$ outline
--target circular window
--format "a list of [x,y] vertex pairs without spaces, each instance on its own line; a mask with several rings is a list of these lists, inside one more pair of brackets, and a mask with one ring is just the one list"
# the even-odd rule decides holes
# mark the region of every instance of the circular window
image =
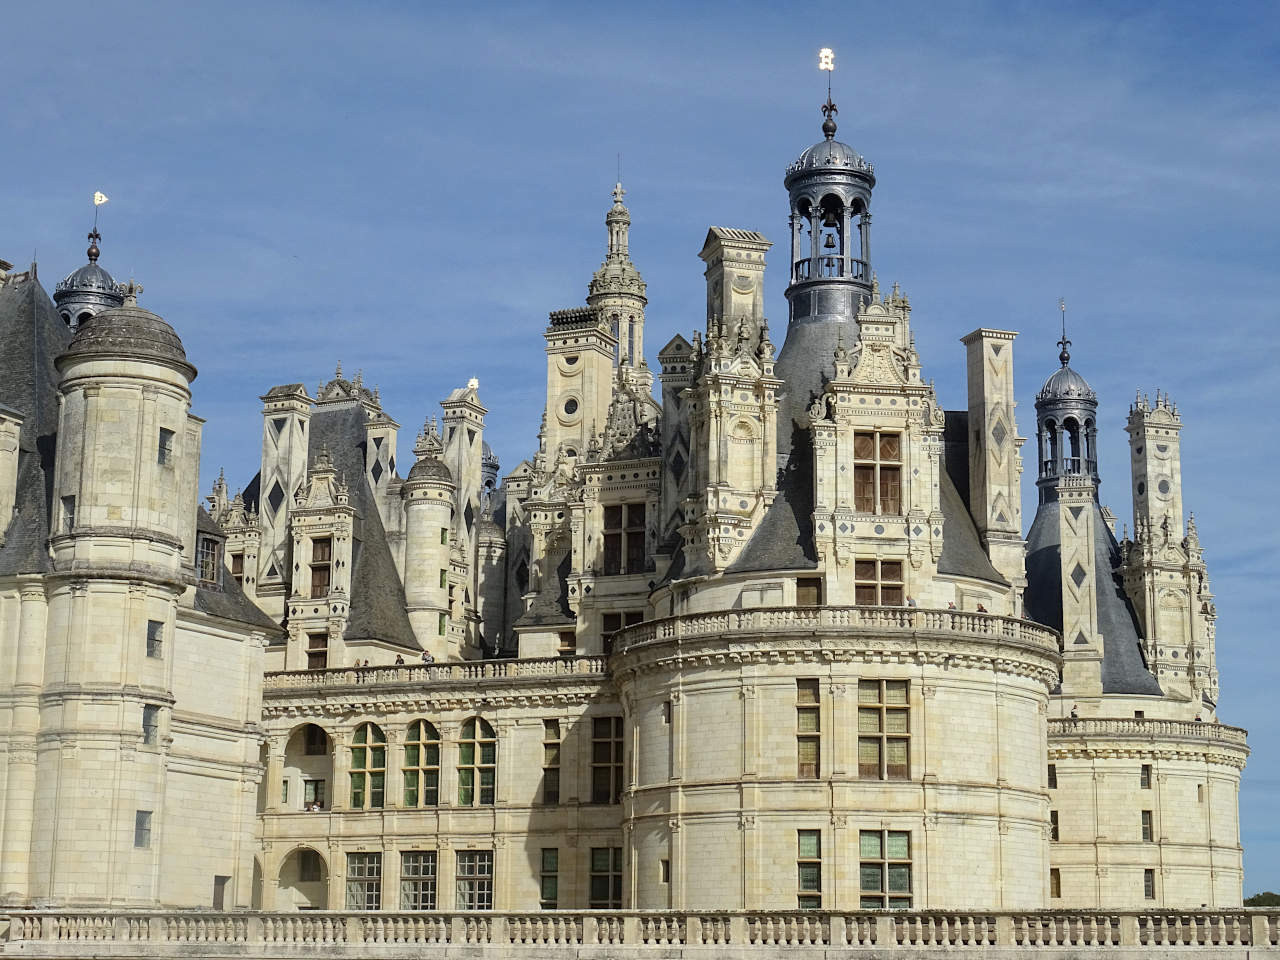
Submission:
[[1140,496],[1145,494],[1145,483],[1139,482],[1137,485],[1137,492]]
[[1167,479],[1161,479],[1158,484],[1158,491],[1162,494],[1168,494],[1171,488]]
[[578,401],[574,398],[569,398],[564,404],[563,408],[565,413],[568,415],[572,415],[576,413],[579,407]]
[[565,357],[565,363],[570,366],[575,365],[578,361],[579,357],[576,355],[570,355]]

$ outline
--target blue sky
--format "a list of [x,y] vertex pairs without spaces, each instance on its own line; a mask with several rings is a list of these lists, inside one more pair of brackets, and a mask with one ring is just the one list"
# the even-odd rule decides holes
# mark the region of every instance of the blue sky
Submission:
[[[1250,728],[1253,753],[1240,795],[1247,892],[1280,888],[1280,723],[1268,705],[1280,683],[1274,650],[1278,445],[1259,408],[1277,381],[1280,110],[1280,7],[1267,4],[1057,4],[715,5],[488,4],[483,7],[416,3],[42,3],[6,10],[0,140],[5,146],[0,257],[23,264],[35,250],[47,288],[82,262],[91,191],[104,190],[102,264],[145,283],[144,303],[174,324],[199,370],[194,411],[205,417],[204,488],[224,465],[234,488],[253,476],[260,445],[259,395],[273,384],[363,369],[403,428],[400,459],[407,460],[415,429],[449,390],[476,375],[490,413],[487,435],[508,470],[533,449],[545,382],[541,333],[549,310],[580,304],[604,249],[604,217],[620,151],[633,219],[631,253],[650,285],[646,337],[650,362],[669,337],[704,322],[700,245],[710,224],[760,230],[780,245],[786,241],[785,165],[819,135],[817,47],[836,49],[840,136],[876,163],[874,265],[883,283],[899,280],[912,300],[917,344],[947,406],[965,404],[962,335],[979,325],[1015,329],[1021,433],[1034,435],[1033,392],[1056,365],[1057,297],[1067,298],[1074,362],[1101,396],[1103,500],[1125,521],[1130,515],[1123,420],[1134,390],[1168,389],[1183,411],[1184,505],[1195,511],[1217,597],[1223,721]],[[776,340],[785,326],[785,253],[776,247],[766,282]]]

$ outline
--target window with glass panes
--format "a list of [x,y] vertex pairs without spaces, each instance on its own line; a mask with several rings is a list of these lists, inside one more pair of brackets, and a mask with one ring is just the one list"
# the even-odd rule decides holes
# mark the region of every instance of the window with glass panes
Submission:
[[901,515],[901,435],[896,433],[860,432],[854,434],[854,481],[855,511],[880,515]]
[[644,621],[643,611],[629,611],[625,612],[604,613],[602,617],[602,643],[604,655],[609,656],[613,651],[614,635],[626,626],[636,625]]
[[820,830],[798,830],[797,838],[798,908],[803,909],[820,909],[822,905],[822,879],[821,834]]
[[904,566],[902,561],[863,559],[855,561],[855,602],[859,605],[872,605],[901,606],[904,601]]
[[493,910],[493,851],[458,850],[456,860],[456,910]]
[[381,897],[382,859],[380,853],[348,853],[347,858],[346,909],[352,911],[372,911],[381,909]]
[[213,537],[201,536],[197,538],[196,561],[197,578],[204,584],[217,584],[219,580],[219,568],[221,560],[221,543]]
[[313,806],[317,806],[323,809],[325,805],[325,780],[307,779],[303,781],[303,800],[304,808],[309,808]]
[[404,746],[403,781],[404,805],[408,808],[437,806],[439,799],[440,737],[435,727],[427,721],[419,720],[409,725]]
[[1149,810],[1142,810],[1140,819],[1141,835],[1141,839],[1145,842],[1151,842],[1154,840],[1153,817],[1153,811]]
[[1140,768],[1140,788],[1145,789],[1151,789],[1152,776],[1152,768],[1150,764],[1143,764]]
[[559,805],[560,797],[561,730],[559,719],[548,719],[543,721],[544,728],[543,755],[542,803],[548,805]]
[[858,685],[858,760],[860,777],[874,779],[907,779],[909,775],[909,714],[907,681],[885,680],[861,680]]
[[385,736],[378,726],[370,723],[359,726],[354,735],[350,752],[350,804],[353,809],[376,809],[384,806],[386,743]]
[[164,623],[160,621],[148,620],[146,634],[146,656],[150,658],[162,658],[163,652],[163,641]]
[[590,909],[622,908],[622,847],[590,848],[589,905]]
[[558,909],[558,848],[541,848],[540,875],[540,908],[552,910]]
[[150,745],[157,743],[159,730],[159,719],[160,707],[155,705],[143,705],[142,721],[143,743]]
[[819,679],[797,679],[797,751],[798,777],[804,779],[819,778],[821,771]]
[[436,851],[402,851],[401,860],[400,910],[436,910],[437,855]]
[[241,552],[231,553],[230,559],[231,565],[231,573],[233,578],[237,584],[243,585],[244,573],[244,554]]
[[643,572],[646,564],[645,532],[646,528],[646,503],[635,503],[608,505],[604,507],[604,575],[608,576]]
[[307,635],[307,670],[321,670],[327,668],[328,639],[327,633],[313,633]]
[[1060,870],[1057,868],[1050,868],[1050,881],[1049,885],[1050,889],[1050,897],[1056,899],[1061,897],[1061,883]]
[[1049,810],[1049,840],[1056,841],[1060,840],[1059,812],[1056,810]]
[[311,578],[311,598],[320,598],[328,595],[331,582],[332,552],[332,539],[328,537],[312,539],[310,572]]
[[906,831],[877,830],[873,831],[860,831],[859,844],[860,909],[904,909],[912,907],[912,889],[910,833]]
[[591,767],[593,803],[612,804],[621,802],[623,779],[623,742],[622,721],[620,717],[595,717],[592,721],[592,758]]
[[458,780],[458,802],[460,806],[494,805],[496,778],[496,740],[492,727],[482,718],[470,718],[463,724],[459,747]]
[[1144,869],[1143,879],[1144,899],[1155,899],[1156,895],[1155,888],[1155,873],[1154,869]]

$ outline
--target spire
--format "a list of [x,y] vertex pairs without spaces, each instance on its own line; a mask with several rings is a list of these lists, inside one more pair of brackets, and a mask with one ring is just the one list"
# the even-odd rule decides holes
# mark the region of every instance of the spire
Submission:
[[822,130],[827,140],[833,140],[838,126],[833,117],[839,112],[832,99],[831,82],[831,75],[834,70],[834,54],[831,48],[822,48],[819,52],[819,69],[828,73],[828,93],[826,103],[820,108],[825,118],[822,126]]
[[631,221],[628,209],[623,201],[626,192],[619,178],[612,192],[613,204],[606,216],[606,224],[608,236],[608,251],[605,263],[614,262],[629,263],[629,228]]
[[1062,337],[1057,343],[1061,348],[1059,359],[1063,367],[1068,366],[1070,359],[1069,347],[1072,342],[1066,338],[1065,323],[1065,299],[1060,297],[1059,304],[1062,321]]

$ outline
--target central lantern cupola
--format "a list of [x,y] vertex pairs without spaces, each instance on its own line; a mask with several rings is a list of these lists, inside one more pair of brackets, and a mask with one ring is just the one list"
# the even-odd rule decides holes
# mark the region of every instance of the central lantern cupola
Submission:
[[848,145],[835,139],[837,109],[829,96],[822,108],[824,139],[809,147],[788,167],[784,182],[789,194],[791,249],[789,285],[785,293],[790,305],[791,324],[829,317],[851,319],[857,315],[859,302],[870,297],[872,284],[870,257],[870,200],[875,181],[872,165]]

